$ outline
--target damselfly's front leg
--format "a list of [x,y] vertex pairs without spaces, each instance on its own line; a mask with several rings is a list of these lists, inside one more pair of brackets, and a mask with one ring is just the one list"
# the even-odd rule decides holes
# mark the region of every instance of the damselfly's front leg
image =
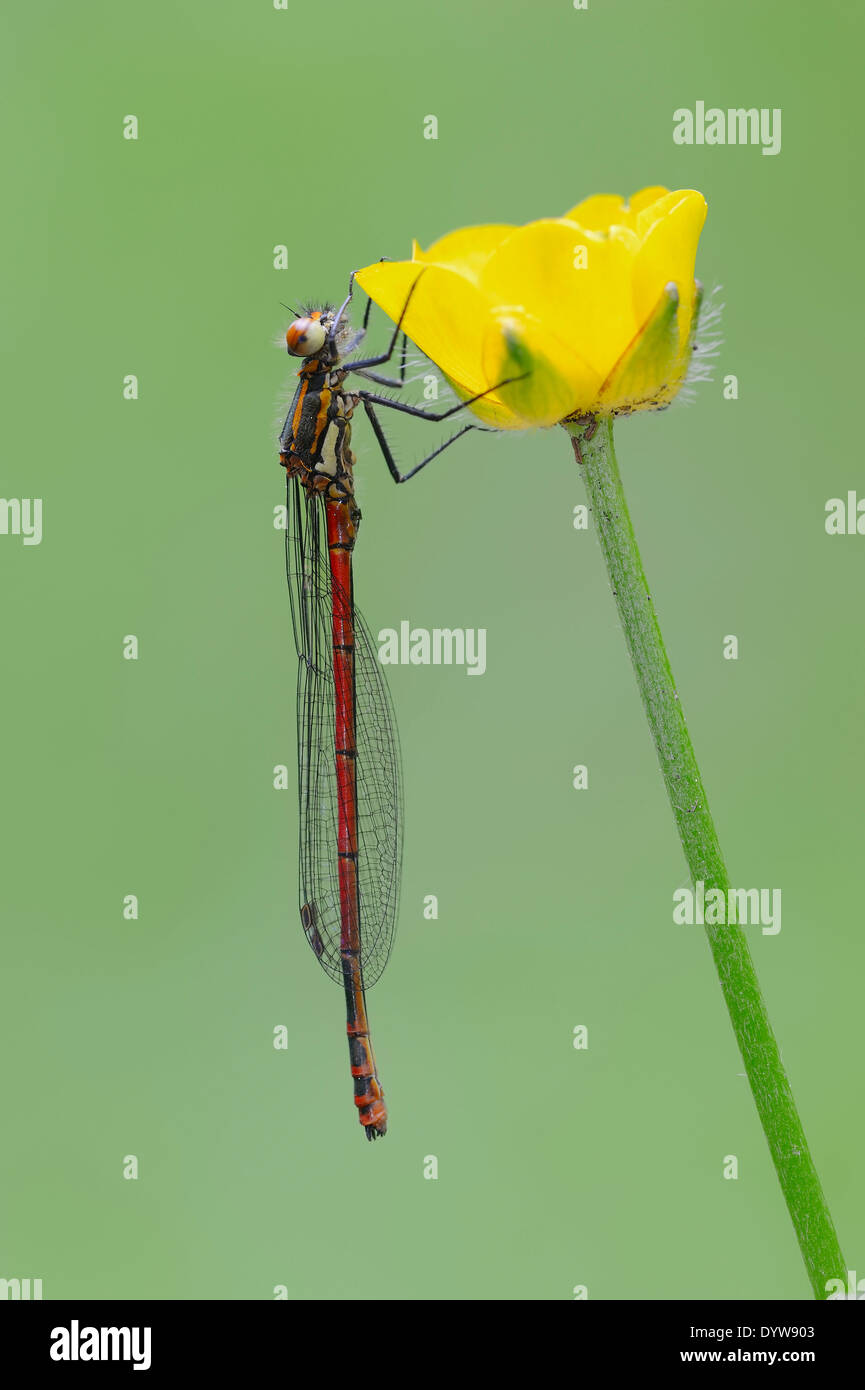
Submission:
[[[390,378],[354,365],[350,363],[345,363],[349,370],[356,371],[366,379],[381,385],[395,389],[402,389],[406,383],[406,369],[408,340],[405,332],[403,332],[402,350],[400,356],[399,378]],[[364,314],[362,328],[352,348],[346,349],[346,354],[367,334],[370,315],[373,303],[371,297],[367,296],[367,302]],[[382,256],[382,261],[391,259]]]
[[[412,284],[393,332],[387,350],[383,353],[373,357],[346,364],[351,371],[360,371],[383,364],[391,359],[407,312],[412,298],[419,283],[425,273],[425,267],[420,272]],[[364,320],[364,326],[366,326],[369,310],[369,305]]]

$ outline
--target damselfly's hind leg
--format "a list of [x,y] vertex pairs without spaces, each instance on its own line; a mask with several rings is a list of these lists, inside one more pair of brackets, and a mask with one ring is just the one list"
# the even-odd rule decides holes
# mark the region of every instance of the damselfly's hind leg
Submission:
[[362,396],[364,408],[387,466],[395,482],[400,483],[407,481],[447,448],[466,433],[475,428],[474,424],[468,424],[453,435],[407,472],[403,473],[397,464],[381,424],[370,401]]
[[[452,417],[483,398],[516,381],[524,379],[530,373],[524,373],[503,381],[443,411],[434,412],[364,390],[355,393],[363,405],[386,463],[395,482],[401,483],[414,476],[431,461],[470,430],[479,426],[468,423],[407,472],[403,473],[396,462],[374,407],[380,406],[433,422],[441,422]],[[402,389],[406,384],[407,336],[402,327],[412,297],[425,272],[423,267],[411,285],[386,351],[378,356],[345,364],[348,369],[378,384],[395,389]],[[403,339],[398,378],[387,378],[368,369],[391,360],[401,330]],[[368,295],[362,330],[367,328],[373,300]],[[353,288],[354,273],[351,282]]]
[[374,407],[380,406],[432,422],[441,422],[456,415],[479,400],[497,391],[514,381],[523,379],[529,373],[507,379],[484,391],[443,411],[434,412],[362,390],[357,393],[363,405],[390,473],[397,483],[407,481],[447,448],[471,429],[480,428],[473,423],[467,424],[406,473],[402,473],[395,460]]

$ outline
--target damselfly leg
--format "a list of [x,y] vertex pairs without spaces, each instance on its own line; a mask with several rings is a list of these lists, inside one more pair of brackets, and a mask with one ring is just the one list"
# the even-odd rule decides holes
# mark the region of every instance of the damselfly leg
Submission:
[[[364,408],[383,457],[390,473],[395,482],[402,483],[410,479],[445,450],[468,432],[476,428],[474,424],[468,424],[454,434],[406,472],[402,472],[397,464],[387,438],[369,397],[360,392]],[[421,417],[433,421],[435,416],[427,415],[420,411]],[[377,403],[398,406],[396,402],[383,402],[380,398]],[[457,409],[463,409],[462,403]],[[410,410],[405,413],[415,413]]]
[[[483,427],[472,422],[465,425],[406,472],[400,469],[375,408],[379,406],[434,423],[440,423],[459,414],[478,401],[525,377],[527,373],[506,379],[483,391],[442,411],[429,410],[361,389],[354,393],[363,406],[388,469],[395,482],[402,483],[413,477],[455,442],[471,430]],[[386,351],[374,357],[344,362],[347,371],[394,390],[403,390],[407,384],[406,378],[408,338],[403,330],[398,377],[386,377],[368,369],[391,361],[413,294],[424,274],[422,269],[410,288]],[[367,331],[373,301],[368,296],[363,321],[363,334]],[[340,311],[340,316],[351,299],[355,283],[352,275],[347,299]]]

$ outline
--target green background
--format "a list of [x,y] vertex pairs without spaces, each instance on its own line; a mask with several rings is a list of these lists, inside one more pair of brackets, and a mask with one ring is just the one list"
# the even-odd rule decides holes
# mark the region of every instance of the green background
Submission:
[[[351,1106],[342,996],[310,957],[297,917],[293,645],[274,507],[283,498],[273,425],[291,390],[293,366],[272,345],[287,321],[279,301],[341,298],[351,269],[467,223],[553,216],[591,192],[696,186],[710,205],[697,268],[706,285],[723,284],[725,342],[715,377],[692,404],[622,422],[616,437],[634,522],[734,884],[783,889],[781,935],[747,934],[848,1264],[864,1275],[861,1074],[862,538],[825,535],[825,500],[865,486],[858,450],[862,192],[857,141],[862,14],[857,4],[735,0],[723,5],[551,0],[272,4],[162,2],[7,7],[2,495],[44,498],[43,544],[0,536],[3,676],[3,1142],[0,1151],[0,1277],[42,1277],[44,1297],[266,1299],[283,1283],[292,1298],[567,1299],[584,1283],[591,1298],[809,1297],[807,1283],[700,928],[674,927],[671,895],[687,876],[594,535],[571,526],[583,491],[563,432],[467,439],[404,488],[394,487],[363,423],[355,430],[363,521],[355,566],[358,600],[371,626],[486,627],[489,669],[391,667],[405,766],[407,828],[400,930],[393,958],[369,1005],[392,1125],[384,1142],[366,1145]],[[783,151],[673,146],[673,110],[705,104],[783,108]],[[421,425],[404,437],[410,463],[427,445]],[[589,765],[589,790],[571,789],[573,764]],[[140,400],[121,398],[125,374],[139,375]],[[741,398],[723,401],[720,378],[733,372]],[[721,659],[725,634],[739,636],[739,661]],[[138,635],[140,660],[122,660],[122,638]],[[140,896],[139,921],[122,919],[127,893]],[[120,136],[128,113],[140,118],[138,142]],[[139,1180],[123,1180],[125,1154],[139,1156]],[[272,789],[279,763],[290,767],[290,791]],[[289,246],[289,271],[273,270],[276,244]],[[422,139],[425,115],[439,117],[439,140]],[[726,1154],[739,1157],[738,1181],[721,1177]],[[589,1051],[571,1046],[579,1023],[589,1026]],[[439,895],[438,921],[422,917],[428,893]],[[424,1180],[424,1156],[438,1157],[438,1180]]]

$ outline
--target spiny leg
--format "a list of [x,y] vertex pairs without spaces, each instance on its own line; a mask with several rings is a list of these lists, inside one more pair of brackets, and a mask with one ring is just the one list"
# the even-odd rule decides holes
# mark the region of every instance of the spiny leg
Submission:
[[530,374],[525,372],[519,376],[506,379],[483,391],[440,412],[436,412],[361,390],[358,394],[364,405],[368,402],[433,422],[441,422],[466,409],[478,401],[512,383],[524,379]]
[[[400,358],[399,378],[390,378],[355,366],[351,363],[344,364],[352,371],[356,371],[366,379],[393,389],[402,389],[406,383],[407,346],[408,342],[407,335],[403,332],[402,350]],[[363,335],[367,333],[373,301],[368,295],[362,325]],[[389,260],[389,257],[382,257],[381,261]]]
[[403,473],[396,462],[384,431],[372,405],[366,397],[362,397],[364,408],[388,468],[395,482],[403,483],[412,477],[463,435],[476,427],[472,423],[465,426],[439,446],[426,457],[407,472]]
[[[330,330],[329,337],[333,340],[336,336],[337,330],[342,320],[343,315],[351,302],[353,294],[355,273],[353,271],[350,277],[348,293],[340,307],[334,319]],[[364,321],[364,328],[367,326]]]
[[[334,339],[345,312],[351,302],[353,296],[356,274],[353,270],[350,276],[348,292],[333,321],[329,334],[330,340]],[[371,301],[368,296],[368,300],[361,329],[354,334],[349,343],[343,350],[343,355],[346,355],[355,349],[362,340],[366,334],[371,305]]]
[[[366,330],[368,326],[369,319],[373,301],[368,294],[366,307],[362,326]],[[379,264],[388,261],[392,261],[391,257],[384,256],[379,258]],[[353,287],[353,284],[356,272],[352,272],[350,279],[350,292]]]
[[384,353],[349,364],[352,371],[357,371],[380,365],[390,360],[393,354],[408,308],[417,286],[425,273],[426,267],[424,267],[413,282],[410,288],[387,349]]
[[358,368],[348,361],[345,365],[350,371],[355,372],[366,380],[393,389],[403,389],[406,384],[407,350],[408,342],[407,335],[402,333],[402,348],[400,359],[399,378],[391,378],[362,368]]

